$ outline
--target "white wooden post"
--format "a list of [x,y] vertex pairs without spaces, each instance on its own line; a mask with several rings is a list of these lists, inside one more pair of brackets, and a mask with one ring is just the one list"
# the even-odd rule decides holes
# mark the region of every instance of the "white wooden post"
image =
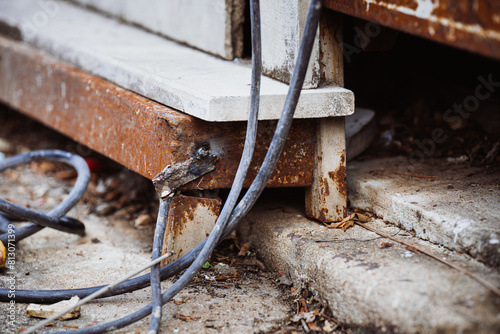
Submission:
[[[306,190],[306,215],[324,222],[337,221],[343,219],[346,213],[346,177],[345,126],[344,117],[318,118],[315,163],[313,174],[313,185]],[[297,56],[310,0],[293,0],[287,1],[261,0],[263,53],[263,66],[265,74],[281,81],[289,83]],[[332,84],[343,87],[344,83],[343,65],[342,28],[340,16],[330,11],[324,11],[321,19],[320,26],[303,88],[308,89],[315,89],[321,84]],[[344,107],[353,108],[352,104]]]
[[[306,190],[306,215],[324,222],[329,222],[342,220],[346,214],[347,199],[345,135],[345,117],[340,117],[318,119],[318,125],[315,160],[313,175],[313,185]],[[320,54],[321,74],[322,80],[335,83],[340,86],[344,86],[342,34],[342,24],[340,15],[330,12],[324,12],[320,22],[320,44],[321,50]]]

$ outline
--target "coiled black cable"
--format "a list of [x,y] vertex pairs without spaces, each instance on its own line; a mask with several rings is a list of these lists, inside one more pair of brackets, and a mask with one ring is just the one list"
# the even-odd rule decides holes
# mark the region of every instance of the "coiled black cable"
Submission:
[[0,235],[0,240],[4,243],[8,242],[9,235],[5,230],[5,224],[10,224],[9,217],[11,216],[24,221],[32,221],[37,223],[31,223],[23,227],[15,229],[15,240],[16,242],[36,233],[46,226],[66,232],[81,235],[85,235],[85,228],[82,223],[74,219],[63,217],[81,198],[85,192],[90,178],[90,173],[87,165],[84,159],[76,155],[57,150],[41,150],[27,153],[4,159],[0,161],[0,172],[10,168],[29,163],[33,161],[40,161],[45,160],[62,162],[70,165],[77,170],[78,176],[73,188],[64,200],[47,214],[37,211],[25,208],[0,198],[0,211],[7,213],[0,220],[4,234]]

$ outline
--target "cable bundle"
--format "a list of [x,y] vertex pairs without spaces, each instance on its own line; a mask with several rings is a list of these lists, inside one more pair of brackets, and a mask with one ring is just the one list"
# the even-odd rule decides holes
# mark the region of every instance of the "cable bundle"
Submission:
[[[249,117],[243,154],[229,195],[211,234],[191,251],[162,269],[158,263],[152,266],[151,273],[124,281],[103,294],[99,298],[107,297],[134,291],[152,285],[152,302],[138,311],[116,320],[95,326],[69,331],[64,333],[100,333],[124,327],[152,314],[148,333],[158,333],[160,324],[162,306],[172,298],[189,283],[202,267],[219,241],[232,232],[241,220],[253,206],[268,182],[282,152],[294,115],[307,69],[319,19],[322,0],[311,0],[303,37],[296,64],[283,110],[264,161],[252,184],[238,204],[236,203],[242,189],[244,180],[252,158],[256,138],[259,103],[260,98],[261,54],[259,0],[250,0],[250,6],[252,33],[252,80]],[[16,230],[16,238],[31,235],[45,226],[60,229],[64,228],[66,232],[77,233],[82,227],[74,220],[63,216],[79,200],[86,188],[89,176],[88,168],[83,167],[79,157],[59,151],[38,151],[0,161],[0,171],[36,159],[46,158],[69,163],[78,170],[78,179],[69,196],[58,206],[46,215],[24,209],[0,199],[0,210],[9,215],[0,214],[0,228],[5,225],[7,217],[13,216],[37,222]],[[71,298],[75,295],[84,298],[100,290],[104,286],[87,288],[63,290],[16,290],[16,302],[52,303]],[[161,253],[165,224],[171,197],[161,200],[153,245],[152,260],[157,259]],[[160,282],[181,272],[185,270],[181,277],[167,290],[161,294]],[[0,301],[9,302],[8,289],[0,289]],[[27,333],[34,331],[38,325],[28,329]],[[37,220],[33,219],[37,213]]]

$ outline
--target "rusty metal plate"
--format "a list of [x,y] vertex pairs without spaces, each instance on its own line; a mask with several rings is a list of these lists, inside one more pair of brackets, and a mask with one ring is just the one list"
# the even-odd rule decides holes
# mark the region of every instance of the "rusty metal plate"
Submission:
[[[408,0],[325,0],[325,6],[336,11],[422,37],[497,59],[500,59],[500,2],[493,0],[440,0],[434,1]],[[367,32],[368,35],[377,33],[376,28],[371,30]]]
[[217,197],[213,198],[195,197],[181,195],[177,195],[172,198],[168,215],[162,251],[162,255],[172,251],[175,254],[162,262],[162,266],[169,264],[186,254],[192,249],[210,235],[220,213],[222,203],[221,199]]
[[[201,189],[230,188],[243,150],[246,122],[216,123],[206,122],[168,108],[61,62],[28,46],[0,37],[0,101],[47,125],[144,176],[151,179],[166,167],[187,160],[202,146],[218,157],[215,170],[186,186]],[[311,184],[315,141],[314,120],[297,120],[292,127],[281,158],[268,186],[273,187],[303,187]],[[258,171],[274,132],[276,121],[261,121],[259,125],[257,145],[253,162],[245,185],[248,186]]]

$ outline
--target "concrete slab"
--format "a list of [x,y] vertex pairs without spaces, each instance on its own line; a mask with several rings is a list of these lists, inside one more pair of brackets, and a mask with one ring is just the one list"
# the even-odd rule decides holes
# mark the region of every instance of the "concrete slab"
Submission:
[[[467,162],[457,163],[450,163],[445,160],[430,160],[420,164],[410,164],[405,156],[365,161],[352,161],[348,166],[347,172],[348,180],[348,197],[352,206],[371,211],[383,218],[413,233],[418,237],[459,252],[466,253],[492,266],[500,267],[500,175],[499,171],[470,167]],[[422,176],[435,176],[431,178]]]
[[133,0],[72,0],[78,3],[89,6],[119,18],[124,21],[132,23],[180,42],[229,60],[242,56],[243,50],[243,29],[245,0],[172,0],[174,1],[152,0],[139,1]]
[[[330,306],[333,316],[352,328],[359,328],[359,332],[396,333],[498,333],[500,329],[500,299],[468,277],[420,254],[414,254],[398,243],[388,248],[380,248],[380,244],[389,240],[379,238],[376,234],[357,226],[346,231],[330,229],[305,217],[300,202],[300,196],[295,200],[284,192],[270,194],[246,217],[242,235],[248,238],[267,264],[286,273],[296,288],[306,287]],[[386,225],[380,219],[368,224],[374,227],[404,240],[464,267],[498,286],[500,282],[499,273],[468,257],[418,239],[392,225]]]
[[[114,20],[63,2],[48,2],[53,5],[49,11],[36,0],[22,0],[16,1],[0,0],[0,21],[14,29],[19,29],[25,41],[59,58],[88,72],[171,107],[208,121],[234,121],[247,119],[250,89],[251,68],[225,61],[180,45],[140,29],[121,24]],[[296,118],[316,118],[351,115],[354,109],[354,99],[351,91],[338,87],[329,86],[319,89],[303,91],[296,112]],[[288,88],[286,84],[267,78],[262,78],[260,119],[279,119]]]

